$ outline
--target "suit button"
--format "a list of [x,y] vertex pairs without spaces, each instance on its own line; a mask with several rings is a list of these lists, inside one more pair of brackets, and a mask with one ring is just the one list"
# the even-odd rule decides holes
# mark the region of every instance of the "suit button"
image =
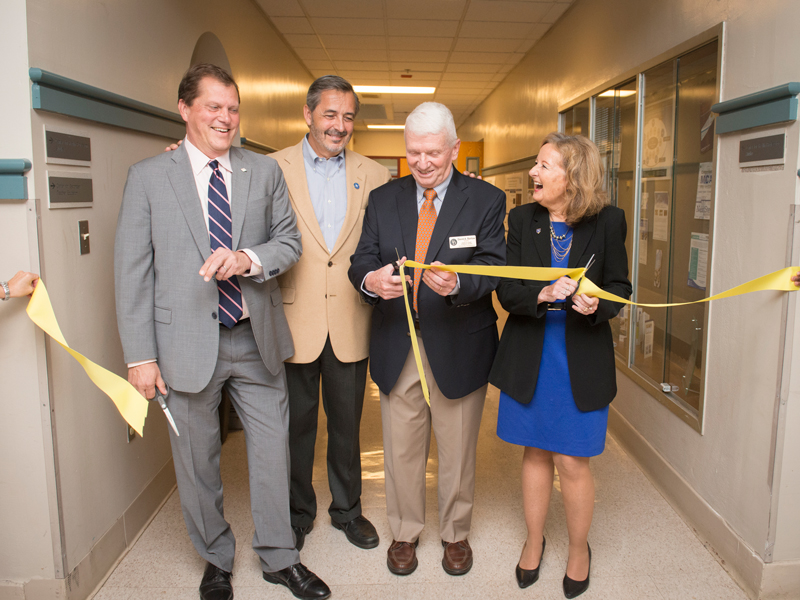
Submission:
[[329,261],[328,264],[329,267],[332,267],[333,265],[332,261]]
[[327,294],[325,294],[325,299],[327,299]]
[[216,320],[217,318],[217,314],[216,312],[212,312],[211,315],[212,319]]

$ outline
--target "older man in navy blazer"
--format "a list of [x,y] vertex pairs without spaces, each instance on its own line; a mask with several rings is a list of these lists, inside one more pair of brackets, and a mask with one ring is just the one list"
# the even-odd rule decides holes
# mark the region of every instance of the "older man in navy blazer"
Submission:
[[436,436],[439,454],[438,490],[439,494],[440,534],[444,548],[443,569],[451,575],[465,575],[473,565],[472,551],[467,540],[471,524],[477,440],[489,373],[499,340],[491,295],[499,280],[436,270],[412,273],[409,277],[413,298],[415,330],[430,391],[430,407],[426,404],[413,354],[400,281],[392,262],[407,256],[431,264],[505,265],[504,219],[506,202],[503,192],[486,182],[465,177],[453,167],[460,145],[450,111],[440,103],[421,103],[407,118],[405,133],[407,159],[412,175],[389,183],[373,191],[366,210],[361,238],[350,265],[349,278],[366,300],[374,304],[370,349],[370,374],[380,389],[384,445],[387,512],[394,539],[388,551],[387,565],[394,574],[407,575],[417,569],[416,546],[424,525],[426,472],[431,426]]

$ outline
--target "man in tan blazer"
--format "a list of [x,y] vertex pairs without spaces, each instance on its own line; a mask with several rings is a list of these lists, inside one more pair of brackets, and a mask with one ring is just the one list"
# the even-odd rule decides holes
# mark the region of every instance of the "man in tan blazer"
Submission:
[[361,234],[362,222],[370,191],[392,179],[387,169],[374,161],[345,148],[352,135],[359,102],[351,85],[341,77],[329,75],[317,79],[309,89],[304,114],[310,133],[298,144],[271,155],[282,169],[302,237],[303,253],[298,263],[279,278],[285,312],[295,344],[295,355],[286,361],[290,420],[289,439],[291,462],[291,521],[298,551],[303,546],[305,535],[312,529],[317,507],[312,481],[320,385],[328,424],[327,470],[332,499],[329,511],[334,527],[343,531],[350,542],[362,548],[375,548],[379,542],[377,531],[361,512],[361,472],[359,434],[366,379],[372,306],[362,300],[348,280],[348,266]]

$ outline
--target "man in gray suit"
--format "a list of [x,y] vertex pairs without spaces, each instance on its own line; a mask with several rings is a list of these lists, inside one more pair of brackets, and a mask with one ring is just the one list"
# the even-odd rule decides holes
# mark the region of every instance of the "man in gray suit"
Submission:
[[229,73],[210,64],[192,66],[180,83],[178,107],[188,129],[181,149],[142,161],[130,167],[117,228],[115,251],[115,269],[118,324],[131,383],[147,398],[153,398],[156,386],[164,394],[171,387],[166,401],[181,435],[169,430],[182,509],[191,540],[207,564],[199,590],[202,600],[232,600],[231,574],[235,550],[234,534],[223,516],[223,497],[219,466],[221,446],[218,413],[222,388],[227,389],[245,428],[249,468],[252,514],[255,527],[253,547],[260,559],[264,580],[285,585],[297,598],[328,598],[331,590],[299,561],[290,523],[289,496],[288,407],[283,361],[294,353],[276,276],[290,268],[301,255],[300,237],[280,169],[274,160],[231,146],[239,124],[239,92]]

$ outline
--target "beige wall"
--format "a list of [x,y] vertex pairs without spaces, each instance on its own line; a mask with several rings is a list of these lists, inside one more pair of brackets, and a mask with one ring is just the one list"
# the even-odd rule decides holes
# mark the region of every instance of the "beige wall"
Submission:
[[[620,392],[613,406],[708,505],[709,514],[716,514],[754,554],[763,559],[773,538],[775,562],[800,560],[800,520],[795,509],[800,503],[797,442],[800,424],[797,412],[798,374],[796,364],[788,392],[787,441],[774,490],[769,487],[776,380],[784,356],[779,346],[782,310],[782,294],[765,293],[712,304],[710,308],[704,429],[703,436],[686,425],[639,386],[620,376]],[[769,0],[755,4],[745,0],[674,0],[578,0],[460,129],[463,139],[484,139],[487,167],[532,155],[546,133],[557,128],[557,107],[625,73],[725,21],[726,33],[722,77],[722,99],[728,99],[798,80],[797,59],[800,53],[796,24],[800,18],[800,4],[791,0]],[[737,166],[738,134],[718,136],[716,152],[718,168],[710,292],[718,292],[784,266],[790,205],[798,201],[797,167],[798,123],[787,126],[788,154],[784,172],[742,173]],[[769,518],[775,494],[780,494],[777,539]],[[789,332],[789,347],[796,330]]]
[[352,137],[353,150],[365,156],[405,157],[405,149],[404,134],[402,130],[396,131],[386,131],[375,130],[371,131],[356,131]]
[[[43,427],[48,415],[41,398],[46,398],[46,379],[39,374],[44,349],[43,339],[25,313],[26,300],[20,298],[0,305],[0,378],[4,389],[0,409],[0,473],[0,532],[0,578],[20,583],[35,573],[48,578],[54,577],[52,533],[48,500],[48,483],[53,483],[52,472],[48,473],[47,448],[49,444],[48,431]],[[0,78],[4,82],[3,103],[7,116],[7,133],[0,137],[0,159],[31,158],[30,113],[30,97],[27,81],[27,45],[25,0],[13,0],[4,4],[3,17],[7,30],[0,38],[0,51],[5,59],[0,62]],[[19,270],[38,271],[33,201],[11,201],[0,199],[0,221],[3,231],[0,241],[0,279],[8,280]],[[48,460],[52,468],[52,452]]]
[[[4,97],[11,132],[0,140],[0,158],[30,158],[34,164],[29,186],[31,202],[0,202],[0,217],[5,229],[0,256],[0,278],[7,278],[20,268],[42,271],[65,338],[74,348],[123,377],[126,372],[116,326],[113,277],[113,249],[116,220],[129,165],[164,150],[166,139],[53,114],[32,111],[27,67],[39,68],[175,112],[177,85],[188,65],[199,36],[209,30],[222,41],[242,95],[242,136],[277,148],[296,143],[307,130],[301,111],[311,78],[252,0],[232,0],[223,6],[204,0],[146,0],[135,3],[109,3],[97,0],[69,4],[52,0],[13,0],[3,13],[12,34],[0,40],[5,59],[0,67],[5,82],[13,82]],[[45,363],[45,341],[24,315],[24,301],[0,306],[0,340],[15,340],[15,345],[4,344],[0,375],[7,384],[2,409],[2,455],[12,459],[0,465],[0,480],[14,482],[0,497],[0,597],[24,589],[28,597],[85,598],[131,542],[175,483],[166,423],[160,410],[150,408],[144,436],[127,443],[125,424],[108,398],[92,385],[80,367],[58,345],[48,345],[49,363]],[[92,173],[94,200],[92,208],[48,210],[46,170]],[[90,167],[55,166],[44,163],[44,125],[91,137],[93,158]],[[79,255],[77,220],[89,220],[91,253]],[[37,200],[41,208],[41,268],[38,263],[35,209]]]

